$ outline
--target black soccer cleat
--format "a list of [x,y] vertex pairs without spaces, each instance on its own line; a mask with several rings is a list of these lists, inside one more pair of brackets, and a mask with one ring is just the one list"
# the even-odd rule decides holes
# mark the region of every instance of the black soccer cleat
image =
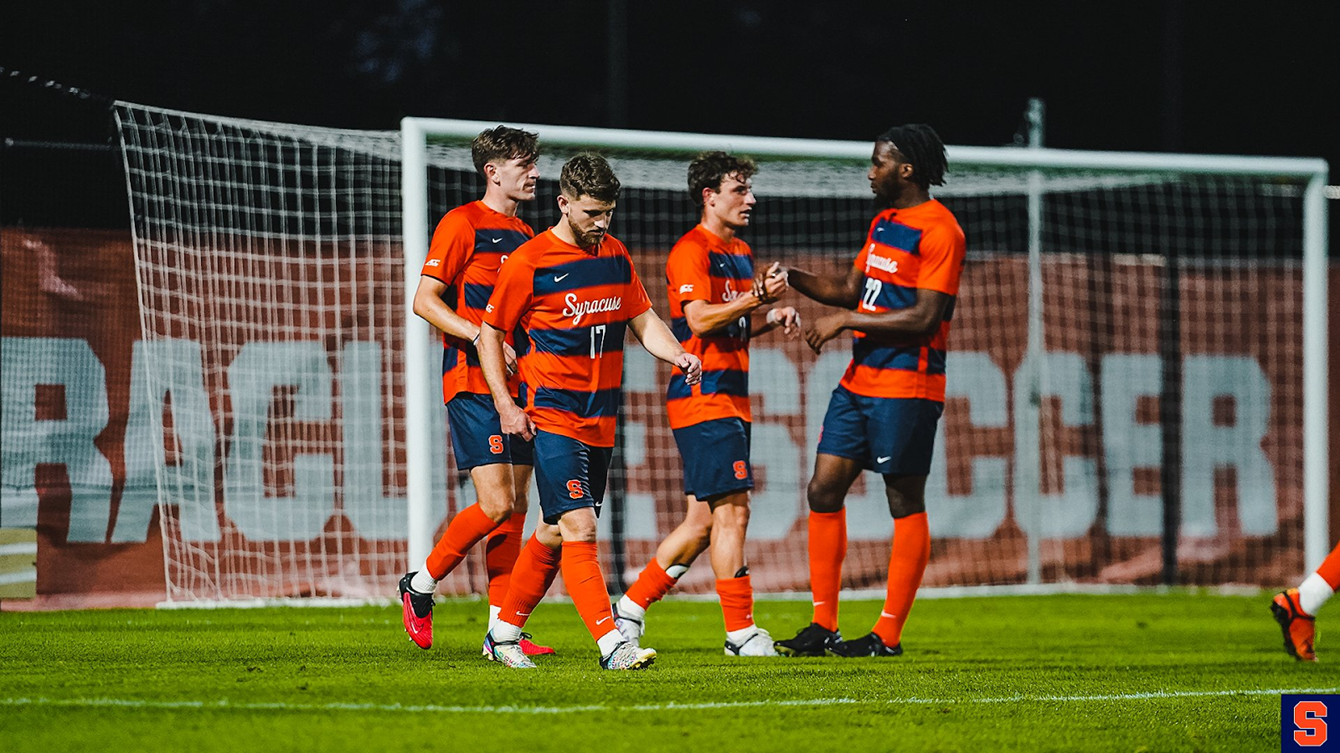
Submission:
[[793,638],[774,642],[775,649],[781,655],[797,657],[815,657],[824,656],[826,650],[829,646],[842,642],[840,631],[831,631],[815,623],[800,630]]
[[826,652],[832,655],[845,658],[866,657],[896,657],[902,655],[903,651],[900,643],[891,647],[887,646],[877,634],[871,633],[861,638],[848,641],[838,641],[828,646]]

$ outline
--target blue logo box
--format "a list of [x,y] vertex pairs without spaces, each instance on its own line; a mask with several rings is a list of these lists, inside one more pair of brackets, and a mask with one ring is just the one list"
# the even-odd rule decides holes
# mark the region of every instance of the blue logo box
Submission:
[[1330,694],[1290,694],[1281,696],[1281,752],[1340,752],[1340,695]]

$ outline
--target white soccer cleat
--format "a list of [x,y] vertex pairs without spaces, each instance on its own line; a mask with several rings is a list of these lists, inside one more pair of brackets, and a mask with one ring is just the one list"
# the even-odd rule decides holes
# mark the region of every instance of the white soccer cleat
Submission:
[[601,669],[614,670],[636,670],[648,668],[654,661],[657,655],[656,651],[651,648],[643,648],[630,641],[625,641],[618,644],[610,654],[600,660]]
[[485,657],[492,661],[498,662],[509,668],[536,668],[536,664],[527,656],[517,641],[495,641],[490,631],[485,638],[483,648]]
[[767,630],[756,627],[753,632],[736,644],[727,639],[724,646],[724,653],[728,656],[757,657],[772,657],[779,656],[774,647],[774,641]]
[[615,626],[625,641],[631,642],[635,646],[639,645],[640,639],[645,631],[645,625],[643,620],[638,620],[620,613],[617,601],[612,606]]

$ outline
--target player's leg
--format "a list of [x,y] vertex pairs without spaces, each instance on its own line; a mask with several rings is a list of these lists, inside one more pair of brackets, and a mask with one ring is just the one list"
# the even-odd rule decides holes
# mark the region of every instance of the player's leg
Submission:
[[709,546],[712,521],[712,510],[708,504],[689,494],[686,498],[687,513],[684,520],[659,544],[655,555],[642,570],[638,578],[617,601],[614,608],[616,625],[627,640],[638,641],[644,632],[646,610],[665,595],[687,571],[694,560]]
[[501,433],[498,417],[490,399],[481,395],[460,393],[447,406],[451,437],[458,468],[469,472],[476,494],[476,502],[456,513],[422,565],[401,578],[400,589],[404,627],[413,641],[422,648],[430,648],[432,640],[432,595],[438,583],[462,561],[471,548],[510,518],[516,501],[514,488],[510,437]]
[[715,585],[721,605],[726,633],[724,650],[727,655],[753,657],[777,656],[772,637],[766,630],[757,626],[753,616],[753,589],[744,551],[747,529],[750,517],[750,496],[748,491],[738,491],[712,500],[713,521],[711,531],[711,563],[716,577]]
[[925,502],[925,486],[930,467],[934,437],[944,404],[928,400],[863,398],[869,419],[868,434],[876,455],[875,470],[883,474],[890,513],[894,519],[894,530],[888,572],[886,600],[880,617],[871,633],[863,637],[829,646],[828,652],[843,657],[901,655],[901,634],[929,560],[930,541]]
[[[851,485],[863,470],[863,463],[850,458],[821,453],[816,456],[815,468],[807,493],[810,509],[808,524],[808,550],[813,609],[812,623],[800,630],[794,638],[777,641],[775,647],[779,653],[790,656],[823,656],[830,645],[841,640],[838,624],[838,609],[842,566],[847,546],[846,518],[843,503]],[[822,446],[829,433],[825,430]]]
[[550,587],[559,570],[562,538],[558,526],[546,522],[542,519],[518,556],[511,574],[508,591],[501,601],[499,614],[487,633],[483,648],[484,656],[514,668],[527,668],[535,666],[526,653],[524,627],[529,617]]
[[1276,595],[1271,605],[1273,614],[1283,630],[1285,651],[1301,661],[1316,661],[1314,645],[1315,631],[1315,616],[1320,607],[1331,597],[1340,585],[1340,545],[1337,545],[1318,568],[1296,588],[1290,588]]
[[[508,592],[514,566],[522,549],[524,527],[528,510],[528,495],[533,472],[533,455],[531,443],[510,437],[511,456],[516,462],[512,465],[513,505],[511,516],[490,533],[485,541],[486,563],[488,578],[489,628],[493,626],[502,607],[502,602]],[[551,647],[534,643],[529,634],[522,634],[520,644],[524,652],[530,656],[551,654],[555,652]]]

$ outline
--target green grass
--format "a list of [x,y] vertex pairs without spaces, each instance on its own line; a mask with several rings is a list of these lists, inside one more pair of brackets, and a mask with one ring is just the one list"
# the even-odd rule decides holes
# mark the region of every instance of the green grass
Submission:
[[[656,665],[647,672],[614,673],[598,670],[594,645],[570,604],[542,604],[527,628],[560,651],[532,672],[509,670],[479,658],[483,605],[464,602],[438,604],[433,650],[419,651],[404,636],[397,607],[367,608],[0,613],[0,747],[7,751],[237,750],[406,751],[683,751],[1048,750],[1278,750],[1279,698],[1262,690],[1340,687],[1337,664],[1300,665],[1284,655],[1266,598],[1172,594],[1154,595],[1014,597],[923,600],[916,607],[899,660],[736,659],[723,656],[719,607],[711,602],[668,601],[653,609],[646,643],[661,652]],[[808,622],[808,603],[761,601],[754,615],[779,638]],[[877,601],[843,605],[843,628],[852,637],[864,634],[880,610]]]

